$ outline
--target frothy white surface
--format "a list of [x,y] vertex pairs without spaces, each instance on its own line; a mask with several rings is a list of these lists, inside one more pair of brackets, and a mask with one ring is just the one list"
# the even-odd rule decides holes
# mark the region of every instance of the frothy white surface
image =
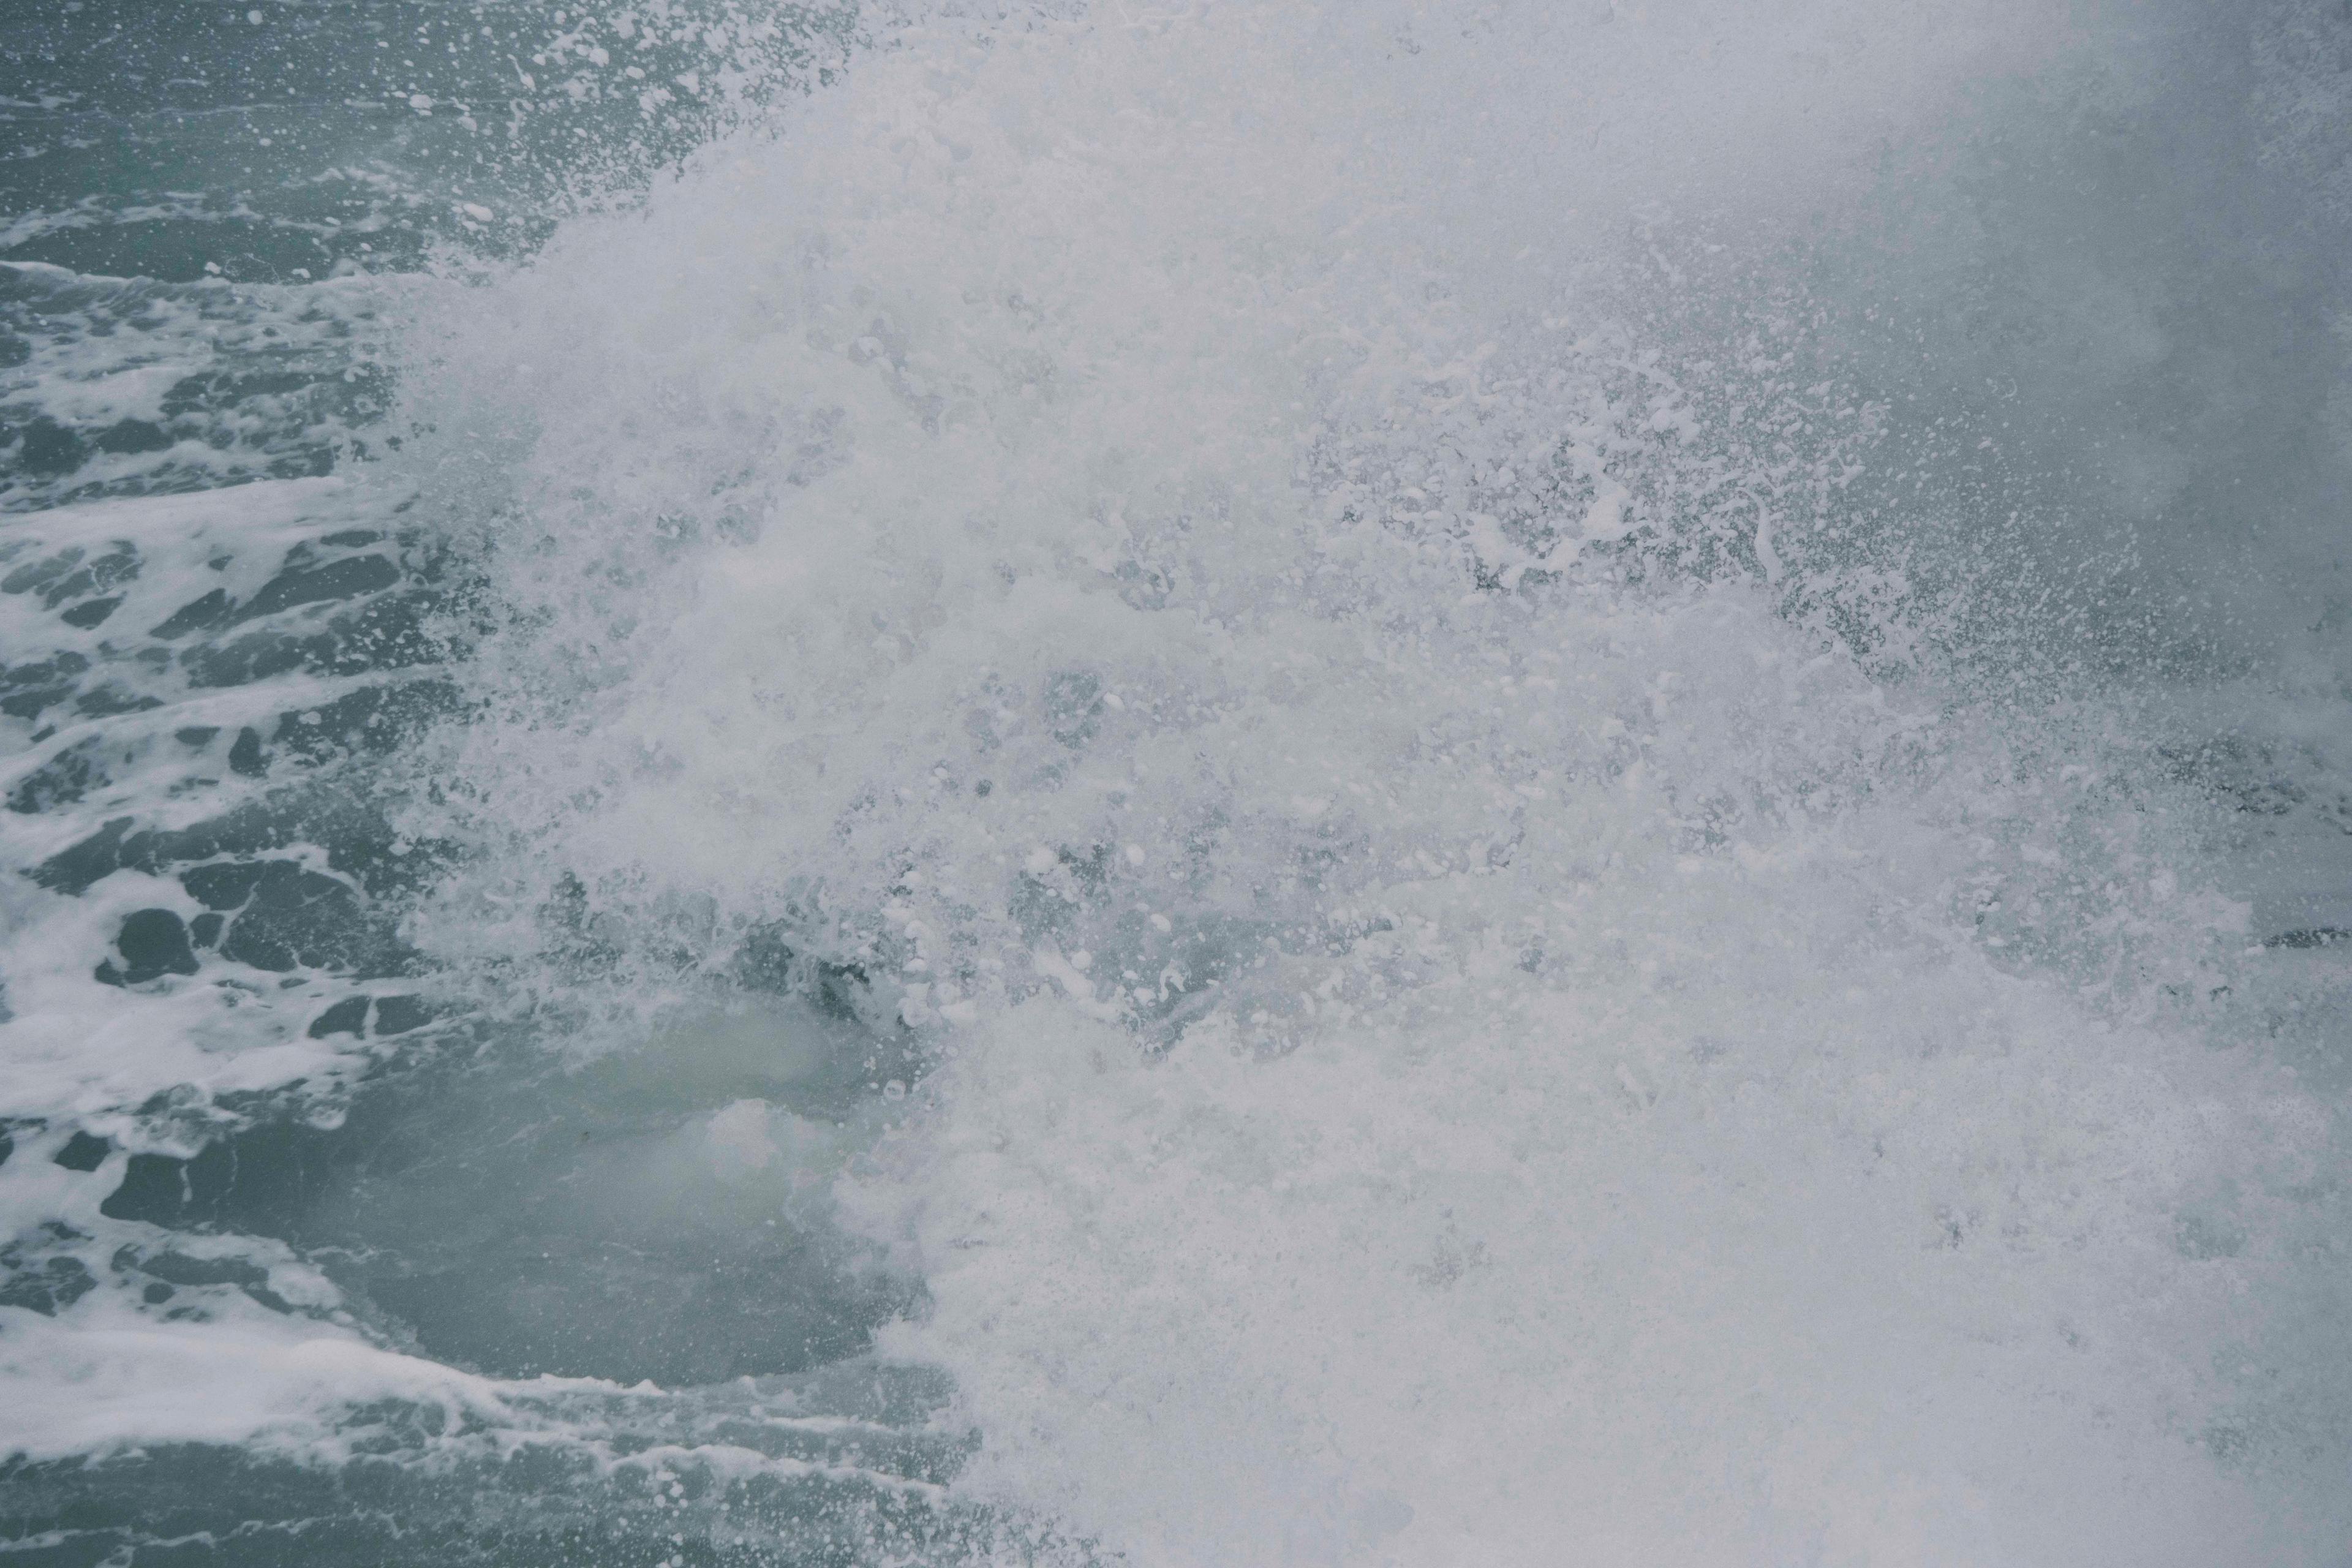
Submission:
[[[929,1314],[888,1331],[892,1353],[950,1369],[984,1447],[961,1483],[1146,1563],[2316,1561],[2340,1501],[2306,1474],[2293,1378],[2326,1269],[2296,1255],[2332,1113],[2257,1051],[2217,1052],[2247,926],[2194,847],[2195,807],[2141,770],[2121,713],[1969,708],[1927,679],[1874,687],[1845,647],[1775,616],[1805,521],[1751,506],[1742,573],[1633,587],[1617,540],[1680,527],[1674,454],[1719,417],[1630,338],[1579,313],[1578,266],[1606,263],[1637,195],[1667,190],[1732,213],[1774,179],[1834,204],[1857,142],[1940,110],[1954,84],[2041,61],[2072,36],[2038,13],[1918,25],[1838,6],[1621,16],[1618,38],[1515,6],[1465,16],[1234,6],[970,30],[919,25],[768,142],[724,143],[636,217],[581,226],[447,329],[417,407],[457,441],[427,491],[513,476],[494,556],[517,627],[475,670],[492,716],[465,740],[469,830],[502,845],[420,928],[446,957],[528,959],[562,885],[635,992],[730,965],[759,930],[859,971],[940,1057],[905,1129],[839,1194],[930,1287]],[[1824,485],[1844,453],[1833,412],[1792,453]],[[1756,438],[1757,485],[1786,483],[1792,449]]]
[[[657,1277],[678,1234],[735,1268],[817,1267],[775,1230],[841,1241],[824,1265],[926,1287],[880,1348],[957,1388],[931,1436],[979,1436],[951,1494],[1139,1564],[2326,1563],[2346,1527],[2338,949],[2259,944],[2336,922],[2352,867],[2326,796],[2347,752],[2327,520],[2284,512],[2226,561],[2193,529],[2101,554],[2063,525],[2033,540],[1920,479],[1885,507],[1886,404],[1797,371],[1829,314],[1803,271],[1953,148],[1937,134],[2009,92],[2099,116],[2160,89],[2171,12],[1991,0],[1914,16],[1849,3],[1422,6],[901,6],[842,79],[658,184],[640,208],[574,218],[529,263],[402,295],[400,453],[371,475],[55,508],[15,526],[19,560],[130,551],[143,563],[109,618],[60,629],[33,593],[0,604],[0,635],[84,658],[136,702],[30,731],[0,790],[87,753],[105,775],[72,799],[0,819],[11,864],[36,866],[121,817],[168,831],[273,798],[276,781],[222,767],[232,732],[336,700],[382,671],[203,688],[132,641],[210,587],[247,605],[306,540],[448,528],[490,590],[438,612],[466,638],[492,620],[437,739],[380,764],[412,838],[465,851],[402,931],[444,968],[429,984],[531,1026],[478,1039],[622,1064],[572,1098],[541,1186],[478,1194],[486,1255],[444,1277],[478,1311],[592,1311],[515,1265],[500,1204]],[[0,1211],[31,1268],[79,1258],[98,1287],[50,1317],[0,1306],[0,1454],[50,1458],[191,1441],[338,1464],[402,1424],[402,1464],[568,1447],[602,1466],[822,1468],[733,1444],[802,1418],[784,1394],[473,1375],[388,1347],[289,1247],[102,1215],[134,1152],[194,1152],[173,1110],[271,1089],[325,1119],[386,1044],[309,1030],[340,978],[222,967],[108,988],[89,976],[131,910],[198,911],[177,879],[125,868],[84,889],[8,891],[0,1115],[18,1119]],[[224,331],[373,357],[380,284],[151,289],[145,338],[61,334],[0,396],[82,423],[153,418]],[[1948,335],[1857,357],[1928,385],[2026,369],[2035,399],[2095,405],[2166,361],[2163,314],[2067,251],[1999,259],[1930,198],[1928,282],[1999,266],[2077,310],[2087,350]],[[2204,563],[2238,615],[2210,668],[2093,681],[2055,653],[2084,623],[2039,612],[2065,572],[2167,595]],[[2155,517],[2192,465],[2116,414],[2077,490]],[[92,458],[71,482],[259,472],[233,441]],[[2303,788],[2259,862],[2213,791]],[[2265,54],[2255,83],[2291,130],[2326,105]],[[604,16],[554,52],[625,72],[628,33]],[[160,1258],[245,1267],[133,1305]],[[2275,739],[2236,779],[2179,736]],[[478,1168],[450,1158],[408,1190],[444,1206]],[[116,1140],[93,1171],[52,1163],[76,1127]],[[340,1194],[393,1250],[433,1238]],[[835,1016],[741,994],[817,987]],[[331,611],[301,604],[256,626],[307,632]],[[453,1114],[451,1140],[526,1133]]]

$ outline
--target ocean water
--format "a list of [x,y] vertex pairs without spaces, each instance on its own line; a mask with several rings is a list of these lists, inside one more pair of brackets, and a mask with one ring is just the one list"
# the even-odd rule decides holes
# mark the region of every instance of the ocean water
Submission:
[[95,1564],[2194,1565],[2352,1563],[2352,13],[2329,0],[971,2],[15,0],[0,39],[0,1563]]

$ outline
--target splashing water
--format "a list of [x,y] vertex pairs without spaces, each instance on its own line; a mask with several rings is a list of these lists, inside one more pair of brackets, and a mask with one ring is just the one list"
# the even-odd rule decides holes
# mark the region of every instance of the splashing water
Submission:
[[540,215],[493,245],[462,206],[438,261],[271,286],[283,299],[271,351],[368,368],[364,396],[191,412],[169,458],[115,453],[84,430],[159,427],[163,377],[104,314],[232,353],[195,324],[279,296],[12,269],[26,298],[68,301],[9,374],[58,432],[16,437],[1,1420],[10,1544],[64,1561],[2321,1563],[2342,1550],[2352,1378],[2340,1331],[2351,926],[2341,90],[2352,26],[2291,5],[911,6],[762,33],[773,19],[670,6],[568,16],[542,49],[583,82],[502,176]]

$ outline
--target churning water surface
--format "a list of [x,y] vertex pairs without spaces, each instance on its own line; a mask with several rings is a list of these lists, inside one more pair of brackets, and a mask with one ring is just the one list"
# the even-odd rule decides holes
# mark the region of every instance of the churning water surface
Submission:
[[2347,1564],[2352,1552],[2352,14],[2332,0],[1522,0],[791,5],[746,0],[7,0],[0,55],[0,1564]]

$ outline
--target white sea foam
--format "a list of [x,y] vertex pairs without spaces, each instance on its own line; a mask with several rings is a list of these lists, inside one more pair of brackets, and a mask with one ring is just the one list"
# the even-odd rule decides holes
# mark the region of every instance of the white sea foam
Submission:
[[[820,1479],[1138,1563],[2325,1563],[2342,1539],[2352,1366],[2341,1349],[2348,734],[2326,364],[2254,353],[2226,280],[2293,274],[2333,230],[2326,19],[2265,0],[2231,105],[2180,99],[2209,151],[2253,123],[2292,221],[2187,169],[2232,240],[2164,270],[2153,217],[2070,237],[2080,194],[2134,190],[2113,126],[2161,119],[2208,33],[2192,6],[1759,5],[1135,5],[877,7],[847,76],[478,281],[141,284],[12,268],[10,301],[48,321],[0,409],[52,445],[7,504],[270,474],[378,431],[244,370],[399,374],[398,455],[355,476],[55,506],[10,525],[9,689],[65,693],[12,725],[0,848],[42,880],[1,893],[0,1160],[0,1458],[235,1446],[257,1463],[413,1465],[499,1515],[515,1455],[613,1481],[511,1482],[557,1520],[677,1508],[676,1477]],[[333,1005],[424,985],[519,1022],[384,1124],[368,1179],[261,1171],[220,1218],[131,1162],[342,1116],[356,1079],[417,1037],[327,1027]],[[455,869],[401,928],[439,975],[238,950],[121,985],[126,917],[205,918],[186,867],[283,861],[377,919],[418,873],[351,867],[427,844]],[[568,17],[530,90],[668,114],[706,90],[754,119],[799,32],[656,8]],[[350,606],[300,587],[323,564],[388,594],[376,561],[488,592],[430,599],[442,641],[294,657]],[[435,682],[438,734],[289,771],[316,716],[388,680]],[[879,1350],[922,1395],[890,1405],[861,1360],[848,1398],[727,1375],[759,1333],[778,1366],[842,1353],[898,1306]],[[630,1365],[666,1355],[698,1389],[458,1370]],[[733,73],[646,87],[629,62],[698,46]],[[360,789],[404,831],[331,816]]]
[[888,1428],[810,1409],[803,1390],[745,1384],[681,1412],[659,1388],[580,1378],[490,1379],[381,1347],[354,1333],[257,1310],[228,1318],[164,1323],[117,1309],[89,1312],[68,1324],[32,1319],[0,1342],[0,1373],[26,1394],[0,1415],[0,1452],[36,1461],[78,1456],[94,1462],[172,1444],[236,1447],[251,1457],[314,1465],[392,1454],[445,1472],[469,1462],[491,1467],[524,1449],[558,1453],[594,1473],[629,1471],[659,1486],[684,1475],[794,1479],[813,1477],[864,1483],[920,1498],[938,1489],[842,1459],[809,1458],[772,1451],[779,1436],[851,1445],[862,1435],[889,1436]]
[[351,446],[382,376],[383,316],[398,309],[407,282],[345,276],[302,286],[233,284],[215,279],[187,283],[82,276],[54,266],[14,262],[0,267],[0,323],[25,333],[25,351],[0,371],[0,410],[19,443],[0,486],[0,503],[13,511],[74,500],[233,484],[257,479],[314,473]]
[[[73,798],[0,816],[0,845],[14,865],[35,868],[121,820],[148,832],[192,828],[240,808],[267,808],[269,786],[222,765],[237,731],[333,701],[363,685],[363,679],[291,670],[274,681],[205,689],[169,661],[136,658],[140,635],[208,592],[247,604],[272,579],[290,549],[326,532],[387,522],[398,500],[324,479],[51,509],[19,523],[11,534],[12,563],[118,559],[136,565],[113,589],[118,604],[97,626],[59,626],[35,589],[0,600],[0,633],[13,647],[80,659],[89,687],[115,693],[93,710],[66,707],[0,768],[0,786],[20,794],[72,763]],[[93,956],[109,952],[124,916],[157,907],[194,919],[204,908],[173,879],[132,868],[71,894],[14,882],[4,896],[8,1025],[0,1039],[0,1116],[84,1119],[113,1134],[128,1130],[141,1103],[181,1086],[196,1100],[269,1089],[309,1076],[322,1089],[352,1068],[334,1044],[304,1037],[315,996],[271,997],[278,978],[247,972],[231,985],[188,981],[130,989],[90,984]],[[304,605],[258,628],[316,621],[317,606]]]
[[[911,1029],[935,1066],[835,1196],[929,1291],[885,1349],[950,1371],[983,1446],[958,1485],[1144,1563],[2320,1562],[2340,1534],[2341,1355],[2326,1348],[2334,1107],[2277,1058],[2240,994],[2272,983],[2192,794],[2164,779],[2126,700],[2026,682],[1988,698],[1876,557],[1842,557],[1790,497],[1832,495],[1867,443],[1867,413],[1773,381],[1768,346],[1695,368],[1609,321],[1623,236],[1652,245],[1659,195],[1717,214],[1756,254],[1866,188],[1857,149],[1936,122],[1965,86],[2013,71],[2081,72],[2127,93],[2139,39],[2021,7],[1916,21],[1841,5],[1684,8],[1107,7],[1080,22],[913,23],[769,138],[721,142],[635,215],[575,223],[534,263],[427,323],[408,416],[441,433],[408,471],[433,506],[474,518],[511,623],[468,673],[485,716],[457,743],[461,813],[421,819],[484,850],[414,931],[449,963],[534,998],[660,998],[773,941],[863,976],[877,1026]],[[1726,522],[1693,478],[1710,440],[1744,500],[1712,565],[1687,542]],[[770,1145],[763,1114],[728,1110],[711,1134],[741,1164]]]

